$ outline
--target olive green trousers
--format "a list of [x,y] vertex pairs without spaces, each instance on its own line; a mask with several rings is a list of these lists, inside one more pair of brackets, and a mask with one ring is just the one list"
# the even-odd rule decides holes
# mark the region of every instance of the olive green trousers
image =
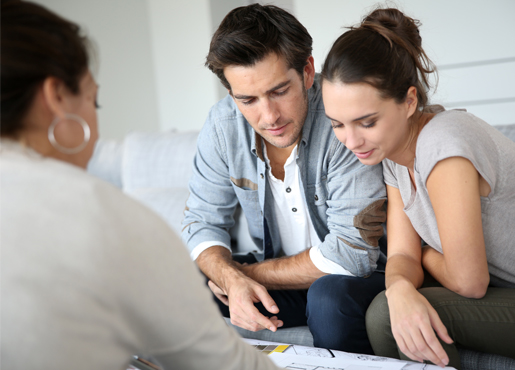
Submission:
[[[461,369],[458,347],[504,356],[515,359],[515,289],[490,287],[484,297],[480,299],[471,299],[463,297],[447,289],[441,287],[424,287],[418,290],[431,304],[435,309],[446,327],[450,336],[455,342],[451,345],[441,342],[449,357],[449,366]],[[405,360],[411,360],[401,353],[397,346],[391,330],[390,319],[387,299],[383,290],[373,301],[366,312],[366,323],[368,336],[375,354]]]

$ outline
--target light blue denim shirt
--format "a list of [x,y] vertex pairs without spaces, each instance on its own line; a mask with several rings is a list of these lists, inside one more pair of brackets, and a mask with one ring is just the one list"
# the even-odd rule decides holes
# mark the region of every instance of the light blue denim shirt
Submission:
[[[318,75],[314,84],[308,92],[309,106],[298,150],[297,163],[311,219],[321,242],[319,248],[324,257],[338,264],[356,276],[368,276],[375,270],[381,253],[378,246],[378,240],[383,234],[383,224],[386,219],[386,192],[382,172],[382,165],[368,166],[361,164],[355,155],[337,140],[324,111]],[[250,234],[256,246],[254,253],[258,260],[262,260],[264,251],[264,218],[268,225],[275,256],[280,255],[281,249],[279,231],[275,224],[271,205],[273,201],[267,179],[267,165],[262,152],[263,140],[253,129],[238,109],[231,96],[227,96],[213,107],[199,135],[193,166],[193,174],[189,184],[190,193],[183,222],[182,238],[191,252],[202,243],[219,241],[220,245],[231,246],[229,230],[234,224],[233,214],[239,202],[248,222]]]

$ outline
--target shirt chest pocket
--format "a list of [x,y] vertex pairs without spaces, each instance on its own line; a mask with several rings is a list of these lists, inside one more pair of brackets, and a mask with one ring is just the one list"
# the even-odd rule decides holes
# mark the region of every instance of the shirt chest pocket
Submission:
[[259,194],[257,189],[257,185],[248,179],[235,179],[231,177],[231,181],[233,184],[233,188],[240,204],[243,212],[248,222],[249,230],[251,235],[261,235],[262,231],[263,218],[259,202]]

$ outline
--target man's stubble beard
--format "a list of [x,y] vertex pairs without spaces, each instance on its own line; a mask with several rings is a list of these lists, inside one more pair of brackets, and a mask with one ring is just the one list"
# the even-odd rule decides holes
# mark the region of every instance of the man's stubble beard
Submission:
[[307,90],[303,85],[303,99],[305,104],[303,105],[304,109],[301,120],[302,124],[297,127],[296,128],[297,131],[293,132],[291,142],[287,142],[287,144],[279,145],[268,140],[267,141],[274,146],[278,148],[285,148],[289,147],[298,141],[298,140],[302,133],[303,126],[304,126],[308,111],[308,94]]

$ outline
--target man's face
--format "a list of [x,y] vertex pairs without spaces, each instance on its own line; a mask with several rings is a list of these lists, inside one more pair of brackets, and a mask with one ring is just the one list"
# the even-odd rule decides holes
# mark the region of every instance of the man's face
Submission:
[[308,107],[307,90],[312,86],[314,78],[313,57],[309,58],[302,77],[293,69],[289,68],[284,58],[272,53],[252,66],[229,66],[224,69],[224,74],[231,87],[233,98],[241,112],[256,132],[260,135],[269,143],[278,148],[289,148],[298,142],[307,113]]

